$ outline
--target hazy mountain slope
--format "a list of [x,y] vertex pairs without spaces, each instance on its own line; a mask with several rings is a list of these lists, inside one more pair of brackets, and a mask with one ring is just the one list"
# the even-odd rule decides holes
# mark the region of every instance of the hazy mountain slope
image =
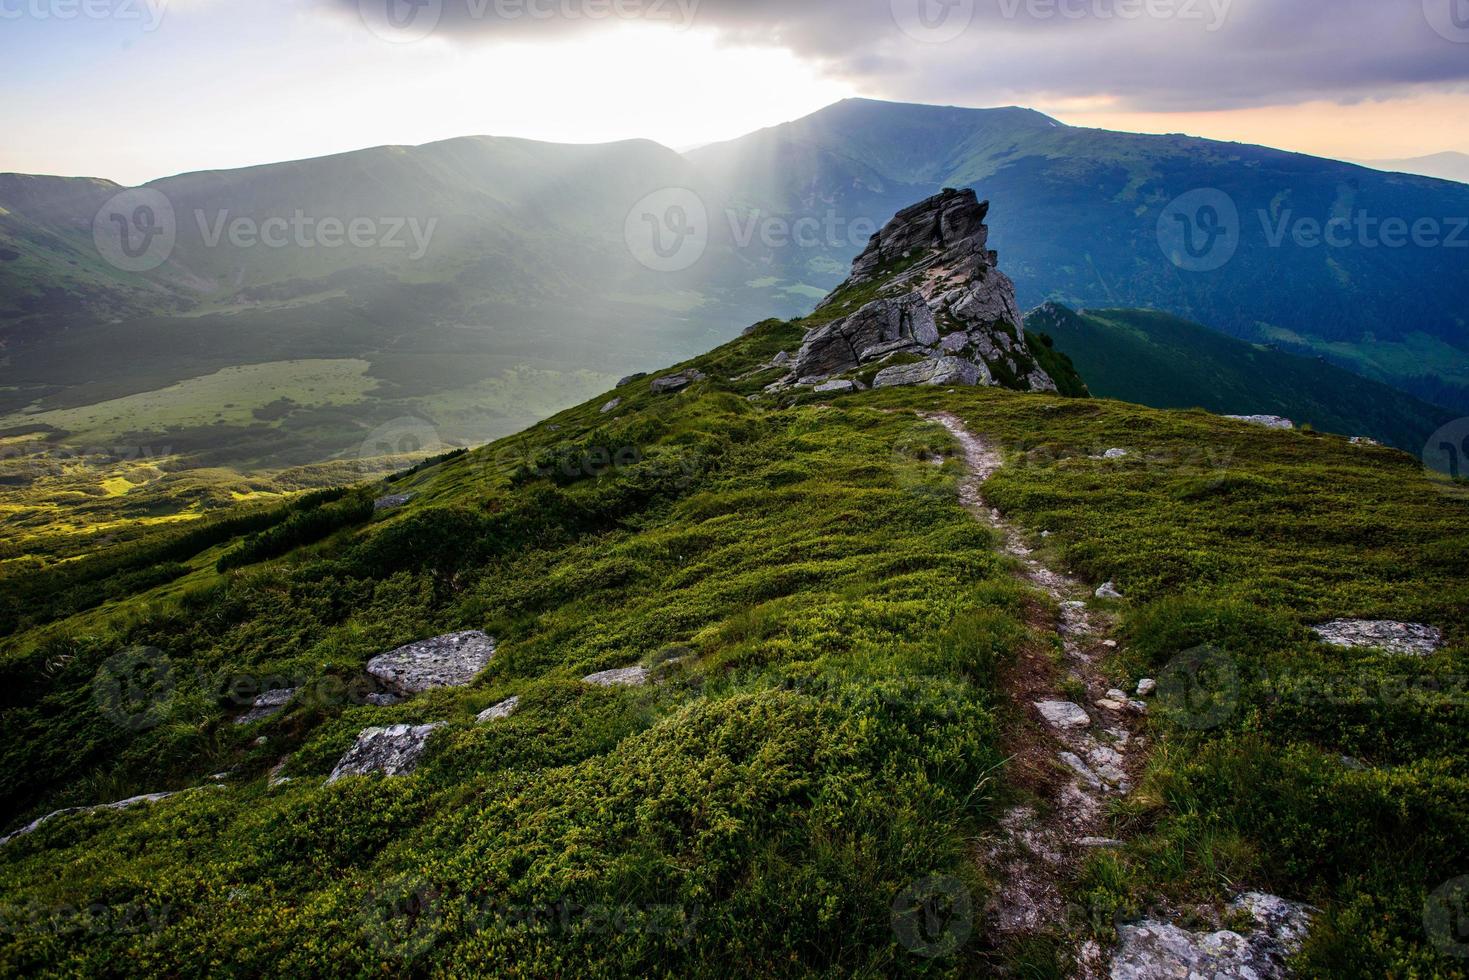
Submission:
[[[690,153],[694,163],[771,210],[868,216],[881,225],[896,200],[924,197],[943,186],[969,186],[996,203],[995,242],[1007,256],[1023,303],[1030,307],[1050,298],[1075,306],[1148,307],[1167,310],[1246,339],[1269,339],[1327,353],[1359,373],[1395,382],[1424,372],[1469,385],[1469,228],[1459,224],[1469,213],[1469,188],[1266,148],[1177,136],[1138,135],[1068,127],[1026,109],[971,110],[851,100],[792,123]],[[1170,201],[1202,188],[1224,192],[1239,211],[1239,249],[1232,259],[1214,271],[1185,271],[1172,263],[1159,243],[1159,223]],[[1360,214],[1373,221],[1435,219],[1441,240],[1453,238],[1464,247],[1385,247],[1369,233],[1361,245],[1354,229],[1348,247],[1299,247],[1292,236],[1297,218],[1325,222]],[[810,278],[810,263],[800,256],[791,278]]]
[[1454,152],[1445,152],[1426,156],[1402,159],[1361,161],[1362,165],[1380,170],[1413,174],[1464,183],[1469,183],[1469,154]]
[[1136,310],[1090,310],[1077,313],[1057,304],[1048,304],[1026,315],[1028,329],[1050,335],[1075,364],[1094,395],[1163,408],[1203,408],[1219,414],[1283,416],[1323,431],[1370,437],[1416,454],[1421,452],[1430,435],[1456,416],[1382,384],[1373,382],[1321,361],[1248,344],[1167,314]]

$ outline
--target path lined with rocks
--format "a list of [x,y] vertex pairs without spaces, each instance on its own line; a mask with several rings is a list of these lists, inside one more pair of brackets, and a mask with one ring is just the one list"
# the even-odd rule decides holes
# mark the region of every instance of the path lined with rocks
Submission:
[[[1116,643],[1108,637],[1114,625],[1112,618],[1088,604],[1097,591],[1039,561],[1018,531],[984,500],[981,487],[1003,466],[1003,456],[949,414],[922,416],[945,427],[961,446],[967,471],[960,484],[960,501],[983,523],[1001,534],[1003,552],[1017,560],[1022,580],[1048,595],[1059,606],[1059,621],[1046,625],[1058,635],[1064,655],[1058,672],[1048,663],[1024,664],[1012,694],[1038,726],[1029,726],[1012,752],[1011,768],[1026,782],[1039,784],[1042,806],[1018,806],[1002,818],[999,835],[986,846],[990,866],[1000,877],[990,923],[999,934],[1016,936],[1049,931],[1067,919],[1064,883],[1091,849],[1121,846],[1104,832],[1106,801],[1131,792],[1147,742],[1133,727],[1148,705],[1133,694],[1110,687],[1097,664]],[[1150,693],[1154,686],[1144,681],[1139,690]]]
[[[1149,747],[1141,722],[1157,684],[1144,678],[1131,693],[1110,686],[1098,663],[1118,645],[1110,636],[1116,625],[1112,616],[1092,606],[1092,600],[1123,598],[1113,582],[1094,589],[1041,563],[1020,533],[983,499],[982,487],[1004,464],[1002,453],[968,430],[959,418],[945,413],[920,416],[944,426],[961,446],[966,472],[960,483],[960,500],[977,519],[1001,534],[1003,552],[1017,561],[1021,579],[1048,595],[1059,607],[1058,621],[1043,625],[1057,634],[1063,652],[1059,670],[1044,654],[1028,653],[1008,691],[1031,720],[1010,750],[1013,777],[1036,790],[1038,805],[1013,807],[985,847],[986,865],[999,880],[988,914],[990,928],[996,935],[1021,938],[1073,924],[1065,886],[1092,850],[1124,846],[1106,834],[1106,803],[1131,793]],[[1244,936],[1224,929],[1211,933],[1192,933],[1168,922],[1150,920],[1119,928],[1117,948],[1107,952],[1090,940],[1076,952],[1075,977],[1144,980],[1198,976],[1221,980],[1267,980],[1286,976],[1284,962],[1300,945],[1309,926],[1311,909],[1273,896],[1251,893],[1237,899],[1230,911],[1249,914],[1255,927]]]

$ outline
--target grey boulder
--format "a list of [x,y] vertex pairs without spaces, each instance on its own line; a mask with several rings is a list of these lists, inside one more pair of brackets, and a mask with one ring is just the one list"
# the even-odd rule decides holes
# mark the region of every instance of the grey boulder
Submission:
[[369,728],[360,733],[354,745],[340,760],[327,781],[331,784],[346,776],[380,773],[389,777],[408,775],[416,769],[426,749],[430,737],[443,723],[420,726],[398,725],[385,728]]
[[646,685],[649,679],[649,672],[641,665],[596,673],[583,678],[583,682],[591,685],[605,687],[640,687]]
[[1286,960],[1302,947],[1312,919],[1308,907],[1260,893],[1248,893],[1231,904],[1231,912],[1246,914],[1256,926],[1246,934],[1225,930],[1208,933],[1188,931],[1170,923],[1147,921],[1119,928],[1119,942],[1110,971],[1111,980],[1161,980],[1165,978],[1209,978],[1213,980],[1278,980],[1287,976]]
[[706,375],[694,368],[683,372],[659,378],[652,382],[651,389],[654,394],[671,394],[682,390],[699,381],[705,380]]
[[1337,620],[1313,628],[1313,632],[1324,642],[1335,647],[1354,649],[1378,649],[1407,656],[1424,656],[1434,653],[1443,646],[1443,631],[1431,626],[1390,621]]
[[517,695],[508,699],[481,712],[477,717],[477,724],[483,724],[497,720],[508,718],[518,710],[520,699]]
[[402,508],[414,498],[414,494],[407,493],[381,497],[374,501],[374,512],[382,512]]
[[469,631],[439,637],[410,644],[372,659],[366,671],[392,692],[401,695],[412,695],[439,688],[468,686],[490,662],[496,650],[496,642],[481,631]]
[[250,710],[235,720],[235,725],[245,725],[262,721],[281,713],[296,693],[296,689],[279,689],[265,692],[255,699]]

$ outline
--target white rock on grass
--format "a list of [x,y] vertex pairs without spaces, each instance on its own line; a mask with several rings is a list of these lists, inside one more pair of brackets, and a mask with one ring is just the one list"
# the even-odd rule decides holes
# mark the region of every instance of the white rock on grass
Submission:
[[1118,928],[1119,940],[1110,971],[1111,980],[1160,980],[1164,978],[1209,978],[1213,980],[1282,980],[1287,977],[1286,960],[1302,946],[1310,925],[1311,913],[1307,907],[1268,895],[1250,892],[1230,904],[1231,911],[1248,915],[1256,926],[1245,935],[1224,929],[1213,933],[1191,932],[1172,924],[1152,920]]
[[468,686],[490,662],[496,650],[496,642],[481,631],[469,631],[439,637],[410,644],[374,658],[368,664],[367,671],[392,692],[401,695],[412,695],[439,688]]
[[369,728],[359,734],[355,743],[341,759],[327,781],[328,785],[346,776],[380,773],[389,777],[408,775],[415,770],[426,749],[430,737],[444,722],[419,726],[399,725],[383,728]]
[[1096,598],[1118,600],[1124,598],[1123,594],[1119,591],[1114,582],[1109,581],[1097,589],[1095,593]]
[[612,399],[601,408],[600,413],[606,415],[616,410],[622,405],[622,399],[620,397]]
[[1281,417],[1265,415],[1242,416],[1238,415],[1226,415],[1225,418],[1276,430],[1294,430],[1296,426],[1292,420]]
[[481,712],[477,717],[477,724],[484,724],[491,721],[509,718],[518,708],[521,699],[517,696],[506,700]]
[[1313,632],[1326,644],[1343,648],[1379,649],[1398,654],[1414,656],[1424,656],[1434,653],[1443,646],[1442,630],[1431,626],[1390,621],[1336,620],[1313,628]]
[[605,687],[640,687],[646,685],[649,679],[649,672],[641,665],[596,673],[583,678],[583,682],[591,685]]
[[1158,686],[1156,679],[1147,678],[1139,681],[1137,688],[1137,695],[1140,697],[1151,697],[1157,692]]
[[1043,702],[1035,702],[1035,706],[1045,721],[1054,728],[1065,729],[1084,728],[1090,726],[1091,720],[1085,710],[1075,703],[1056,701],[1047,701]]
[[0,839],[0,847],[15,839],[32,833],[50,821],[68,815],[127,809],[135,806],[154,803],[176,796],[178,792],[164,792],[137,796],[116,802],[85,807],[75,807],[58,810],[41,817]]

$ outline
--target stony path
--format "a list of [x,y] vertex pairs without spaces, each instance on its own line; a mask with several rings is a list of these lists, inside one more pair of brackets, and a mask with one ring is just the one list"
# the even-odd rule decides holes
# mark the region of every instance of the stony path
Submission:
[[[1050,596],[1060,611],[1057,621],[1032,624],[1056,632],[1063,654],[1059,668],[1047,658],[1036,653],[1007,687],[1030,721],[1010,748],[1012,773],[1039,797],[1038,805],[1017,807],[1004,816],[998,834],[986,844],[987,867],[999,878],[997,897],[991,908],[992,928],[1002,935],[1021,936],[1064,928],[1076,915],[1066,904],[1063,886],[1091,849],[1120,846],[1105,834],[1107,801],[1130,793],[1147,743],[1135,730],[1148,705],[1121,691],[1110,689],[1097,663],[1116,643],[1108,637],[1114,625],[1110,617],[1091,607],[1094,590],[1040,562],[1019,533],[983,499],[982,486],[1004,465],[1002,455],[949,414],[921,416],[944,426],[961,445],[967,472],[960,485],[961,501],[979,520],[1001,533],[1004,553],[1016,559],[1021,579]],[[1096,976],[1103,970],[1101,950],[1090,944],[1079,955],[1078,976]]]

